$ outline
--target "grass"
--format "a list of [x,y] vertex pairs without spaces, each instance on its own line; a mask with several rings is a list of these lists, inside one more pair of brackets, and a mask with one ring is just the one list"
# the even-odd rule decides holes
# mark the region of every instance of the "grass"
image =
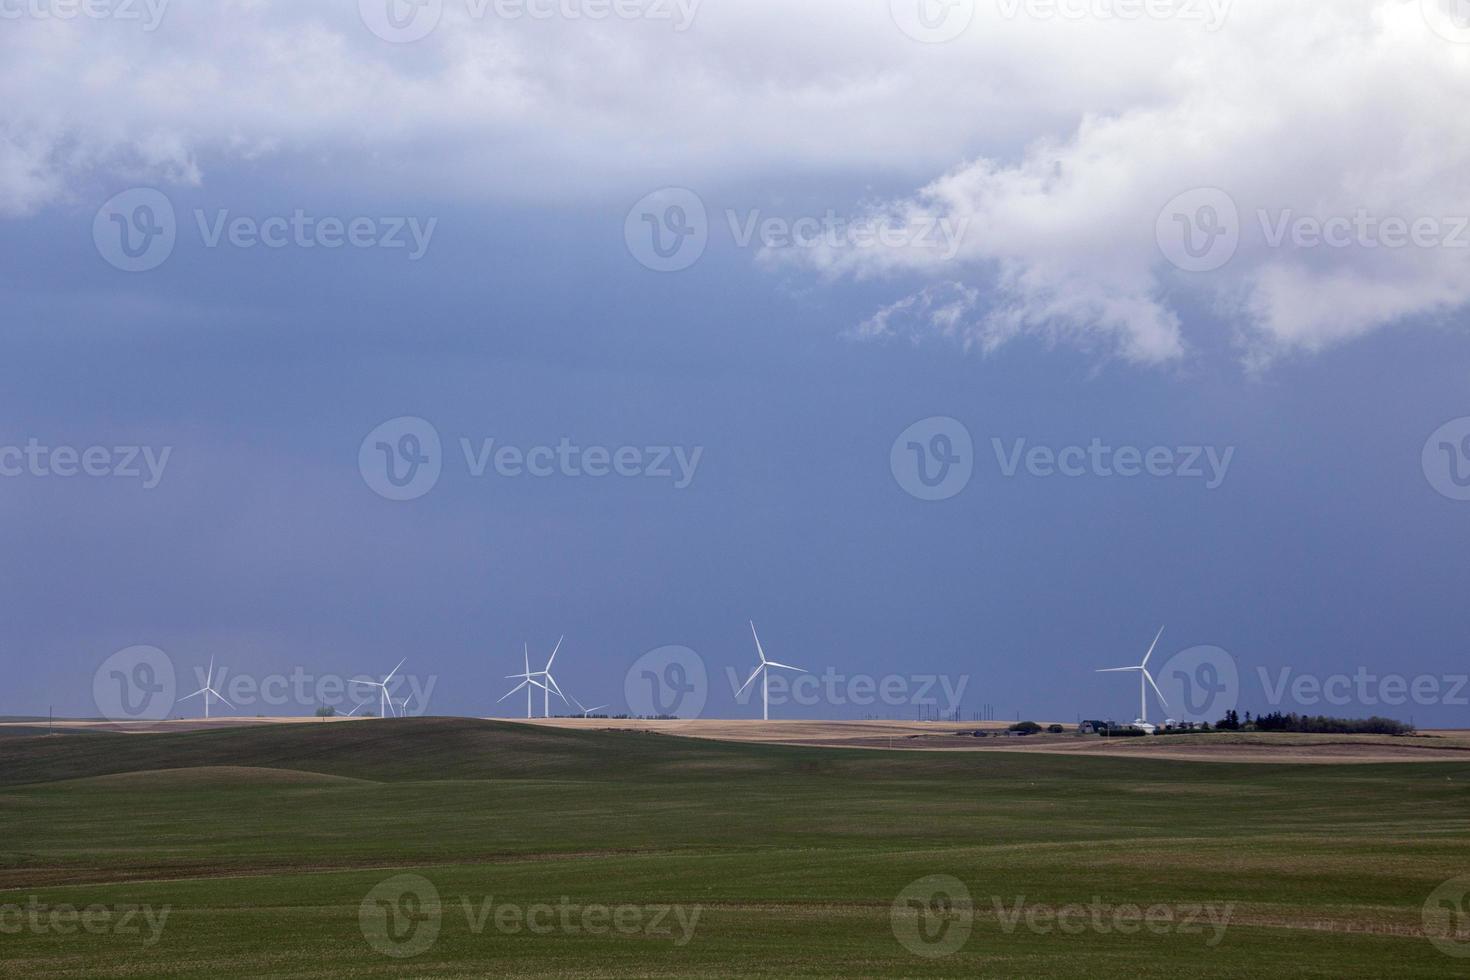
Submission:
[[[1422,935],[1424,902],[1442,882],[1470,872],[1470,765],[1270,766],[998,753],[893,753],[720,743],[625,732],[579,733],[476,721],[426,719],[250,728],[162,735],[0,739],[0,961],[4,974],[103,977],[170,976],[849,976],[1464,976],[1465,961],[1444,955]],[[973,933],[958,952],[934,960],[913,954],[895,938],[891,907],[908,884],[934,874],[960,879],[974,900]],[[438,896],[417,911],[440,923],[436,942],[404,960],[377,952],[363,933],[362,904],[377,885],[404,873],[428,879]],[[537,907],[674,907],[698,918],[687,943],[671,912],[671,935],[574,932],[561,923],[547,935],[497,930],[494,917]],[[1131,935],[1085,927],[1075,935],[1047,928],[1046,909],[1098,901],[1105,926],[1116,905],[1231,911],[1223,938],[1166,927]],[[169,908],[160,936],[8,931],[5,905]],[[942,918],[924,918],[942,936]]]

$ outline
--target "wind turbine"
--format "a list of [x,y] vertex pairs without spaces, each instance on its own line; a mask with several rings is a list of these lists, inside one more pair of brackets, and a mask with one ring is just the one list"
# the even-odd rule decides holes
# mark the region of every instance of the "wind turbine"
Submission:
[[1096,672],[1140,672],[1140,688],[1141,712],[1138,721],[1139,725],[1147,732],[1152,729],[1147,720],[1147,687],[1152,686],[1161,703],[1167,708],[1168,704],[1148,670],[1147,665],[1165,628],[1161,627],[1141,664],[1135,667],[1127,667],[1103,669]]
[[413,696],[412,691],[397,705],[399,718],[406,714],[408,704]]
[[380,683],[367,680],[355,680],[353,683],[371,687],[376,687],[380,689],[380,715],[384,718],[393,717],[392,708],[393,703],[388,694],[388,685],[406,660],[404,657]]
[[605,705],[589,708],[585,706],[573,696],[570,696],[572,701],[582,713],[584,719],[588,717],[594,712],[605,709],[610,706]]
[[762,676],[763,720],[768,720],[768,677],[770,668],[778,668],[804,672],[805,668],[795,667],[768,660],[765,655],[752,620],[750,624],[760,658],[760,662],[745,683],[736,693],[737,698],[754,681],[757,675]]
[[552,663],[564,639],[564,635],[558,641],[549,658],[545,670],[530,673],[528,664],[526,677],[540,677],[544,679],[537,684],[542,688],[544,701],[543,708],[543,716],[549,718],[549,694],[554,691],[565,703],[567,699],[560,689],[550,671]]
[[538,675],[532,673],[529,669],[528,646],[523,649],[525,661],[525,672],[520,675],[507,675],[507,679],[521,679],[521,683],[501,697],[497,703],[502,702],[519,691],[524,687],[527,692],[527,719],[532,719],[532,687],[539,687],[545,690],[547,686],[534,679]]
[[236,707],[212,688],[213,666],[213,656],[211,656],[206,683],[201,689],[179,699],[180,701],[204,694],[205,719],[210,719],[210,695],[212,695],[233,709]]

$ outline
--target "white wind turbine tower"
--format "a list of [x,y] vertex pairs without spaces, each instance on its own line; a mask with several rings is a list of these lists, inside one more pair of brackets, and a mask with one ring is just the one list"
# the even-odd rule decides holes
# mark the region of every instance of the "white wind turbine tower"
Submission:
[[564,639],[564,635],[558,641],[548,660],[546,668],[541,671],[531,673],[527,664],[527,678],[541,677],[542,681],[537,684],[543,689],[543,716],[549,718],[549,694],[554,691],[565,703],[567,699],[557,684],[555,678],[551,675],[550,670],[555,657]]
[[352,682],[365,686],[380,688],[380,715],[384,718],[393,717],[392,709],[393,703],[388,693],[388,685],[406,660],[404,657],[380,683],[366,680],[357,680]]
[[501,697],[497,703],[502,702],[525,687],[527,692],[527,712],[526,716],[528,720],[533,717],[532,698],[532,687],[538,687],[545,690],[546,686],[534,678],[538,675],[532,673],[529,669],[528,646],[523,649],[525,661],[525,672],[520,675],[507,675],[507,679],[521,679],[521,683]]
[[770,668],[778,668],[804,672],[805,668],[795,667],[768,660],[765,655],[752,620],[750,624],[760,658],[760,662],[745,683],[736,693],[737,698],[760,674],[762,680],[763,720],[768,720],[768,677]]
[[1167,708],[1168,704],[1148,670],[1147,665],[1164,630],[1162,626],[1141,664],[1135,667],[1127,667],[1104,669],[1096,672],[1138,672],[1140,676],[1140,695],[1141,703],[1140,716],[1136,723],[1146,731],[1152,731],[1153,727],[1147,722],[1147,688],[1152,686],[1161,703]]
[[209,663],[208,673],[205,685],[199,690],[179,699],[180,701],[204,694],[205,719],[210,719],[210,696],[213,696],[232,708],[236,707],[212,688],[213,670],[213,655]]

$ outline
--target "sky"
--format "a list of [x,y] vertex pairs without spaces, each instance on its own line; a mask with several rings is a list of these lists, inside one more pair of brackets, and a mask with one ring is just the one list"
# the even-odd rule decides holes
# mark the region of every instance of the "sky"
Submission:
[[0,530],[5,548],[0,715],[192,716],[213,657],[214,714],[293,715],[376,700],[351,678],[382,677],[406,657],[393,688],[413,715],[524,715],[513,674],[540,669],[561,636],[553,675],[583,706],[713,717],[759,717],[753,620],[772,669],[771,717],[1136,718],[1139,681],[1097,669],[1139,664],[1155,639],[1148,717],[1216,718],[1228,709],[1403,718],[1428,728],[1470,725],[1465,558],[1470,540],[1470,131],[1452,108],[1470,80],[1470,15],[1447,2],[1064,0],[766,0],[190,2],[0,3],[0,107]]

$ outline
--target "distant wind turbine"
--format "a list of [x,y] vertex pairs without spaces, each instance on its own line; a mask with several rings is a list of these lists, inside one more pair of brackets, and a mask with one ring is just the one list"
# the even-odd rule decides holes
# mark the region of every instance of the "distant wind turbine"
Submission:
[[603,705],[590,708],[583,705],[574,696],[570,696],[572,701],[582,713],[584,719],[588,717],[594,712],[606,709],[609,705]]
[[206,683],[201,689],[180,699],[181,701],[204,694],[205,719],[210,719],[210,699],[211,695],[233,709],[236,707],[212,688],[213,670],[213,656],[211,656]]
[[1105,669],[1096,672],[1138,672],[1140,676],[1140,693],[1141,707],[1138,721],[1141,726],[1148,728],[1147,713],[1147,690],[1150,685],[1165,708],[1169,707],[1168,703],[1157,686],[1147,667],[1149,661],[1165,628],[1161,628],[1140,665],[1133,667],[1125,667]]
[[529,662],[528,645],[523,650],[525,661],[525,672],[520,675],[507,675],[507,679],[521,679],[521,683],[501,697],[497,703],[502,702],[519,691],[523,688],[527,690],[527,719],[531,719],[533,715],[532,698],[532,688],[536,687],[545,690],[547,686],[534,679],[539,674],[533,674],[529,668]]
[[384,718],[393,717],[392,708],[393,703],[388,693],[388,685],[406,660],[404,657],[380,683],[367,680],[357,680],[353,682],[360,685],[380,688],[380,715]]
[[543,690],[543,716],[549,718],[549,694],[555,691],[565,704],[566,698],[551,673],[551,667],[557,653],[564,640],[564,635],[558,641],[549,658],[546,666],[542,671],[530,672],[527,664],[527,675],[511,675],[506,679],[513,679],[518,676],[525,676],[529,678],[539,678],[543,679],[536,684]]
[[763,712],[763,720],[768,720],[768,677],[770,668],[777,668],[803,672],[805,668],[795,667],[767,660],[752,620],[750,624],[760,658],[760,662],[742,687],[736,693],[737,697],[746,690],[755,679],[757,675],[761,676],[762,686]]

